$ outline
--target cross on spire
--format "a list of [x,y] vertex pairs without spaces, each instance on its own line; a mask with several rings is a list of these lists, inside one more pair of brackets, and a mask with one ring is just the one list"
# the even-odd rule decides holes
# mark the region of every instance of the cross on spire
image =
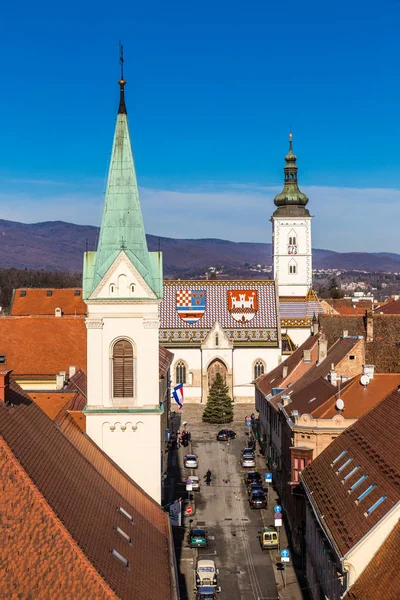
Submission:
[[126,85],[126,81],[124,79],[124,60],[123,45],[119,41],[119,54],[120,54],[119,58],[121,73],[121,77],[119,81],[120,89],[120,102],[119,107],[118,114],[127,114],[125,102],[124,91],[124,86]]

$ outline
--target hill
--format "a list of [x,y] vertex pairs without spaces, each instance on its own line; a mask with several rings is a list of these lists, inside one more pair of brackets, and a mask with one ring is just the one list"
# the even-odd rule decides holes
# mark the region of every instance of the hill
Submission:
[[[98,237],[98,228],[57,221],[28,224],[4,220],[0,220],[0,268],[35,269],[62,271],[82,271],[82,256],[86,247],[90,250],[95,249]],[[176,239],[147,235],[149,250],[156,250],[160,247],[163,253],[166,276],[173,277],[197,276],[205,272],[208,267],[224,265],[228,267],[243,269],[250,265],[258,264],[271,265],[271,243],[234,242],[217,239]],[[313,250],[314,268],[324,269],[333,268],[353,270],[400,272],[400,255],[393,253],[342,253],[321,249]]]

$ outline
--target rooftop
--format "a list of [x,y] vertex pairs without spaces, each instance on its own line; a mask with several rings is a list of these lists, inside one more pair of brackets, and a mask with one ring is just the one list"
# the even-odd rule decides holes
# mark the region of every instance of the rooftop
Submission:
[[[2,545],[3,564],[13,565],[0,580],[0,597],[12,598],[16,588],[25,598],[38,588],[53,598],[108,598],[132,600],[162,600],[173,597],[170,566],[171,541],[169,535],[168,515],[113,463],[79,428],[70,416],[63,420],[61,427],[52,422],[18,385],[11,379],[8,406],[0,402],[0,467],[3,482],[8,482],[2,489],[2,503],[9,543]],[[119,531],[123,531],[129,538],[124,537]]]
[[55,316],[55,308],[61,308],[63,316],[83,316],[87,313],[86,305],[82,299],[82,290],[79,288],[19,288],[14,290],[10,315],[15,316]]
[[397,390],[387,395],[385,399],[337,437],[301,474],[308,498],[340,556],[344,556],[348,552],[400,501],[400,446],[398,442],[398,421],[391,416],[399,414],[400,394]]

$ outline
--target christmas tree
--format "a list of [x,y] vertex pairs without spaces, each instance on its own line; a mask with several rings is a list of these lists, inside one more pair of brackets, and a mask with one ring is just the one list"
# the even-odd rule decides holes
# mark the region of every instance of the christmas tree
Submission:
[[225,384],[224,380],[220,373],[217,373],[215,378],[211,386],[208,397],[206,406],[203,413],[202,419],[204,422],[215,423],[220,423],[224,424],[233,421],[233,408],[231,399],[228,392],[228,388]]

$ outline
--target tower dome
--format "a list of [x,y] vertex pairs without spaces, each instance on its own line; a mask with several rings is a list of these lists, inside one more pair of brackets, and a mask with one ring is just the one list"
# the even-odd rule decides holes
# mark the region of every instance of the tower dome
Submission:
[[284,168],[284,188],[274,199],[274,203],[278,208],[274,214],[278,212],[287,214],[292,213],[309,215],[309,211],[305,207],[307,204],[309,199],[307,195],[301,192],[298,186],[298,168],[296,164],[297,158],[292,149],[292,135],[290,132],[289,137],[289,151],[285,158],[286,164]]

